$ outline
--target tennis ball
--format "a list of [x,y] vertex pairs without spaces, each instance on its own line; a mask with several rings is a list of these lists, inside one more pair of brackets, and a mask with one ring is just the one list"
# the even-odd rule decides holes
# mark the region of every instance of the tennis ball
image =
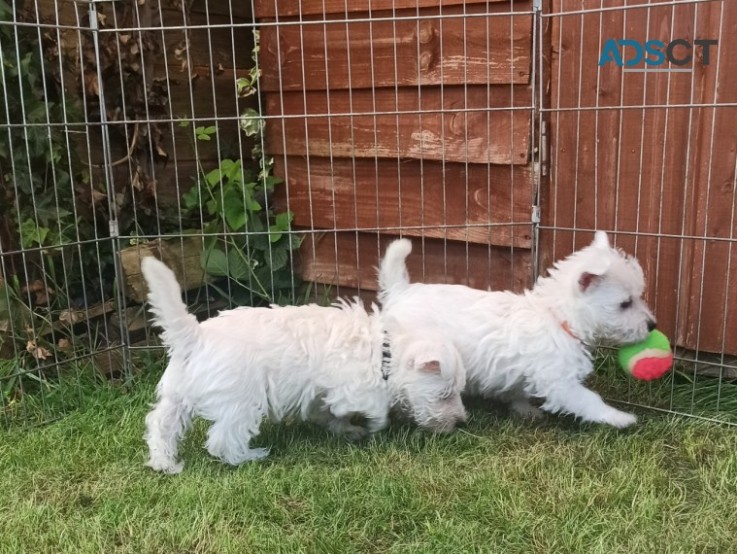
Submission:
[[621,347],[618,354],[619,363],[624,371],[636,379],[646,381],[658,379],[670,370],[673,364],[673,356],[668,339],[661,331],[653,330],[644,341]]

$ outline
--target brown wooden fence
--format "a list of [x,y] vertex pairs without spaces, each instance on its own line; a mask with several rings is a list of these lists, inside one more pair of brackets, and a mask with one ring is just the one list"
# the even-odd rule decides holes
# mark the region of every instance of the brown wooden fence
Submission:
[[[321,2],[254,0],[255,15],[240,4],[217,0],[192,6],[187,19],[167,4],[146,16],[145,10],[127,22],[109,20],[103,25],[173,27],[154,31],[161,50],[140,57],[150,78],[166,77],[169,100],[167,118],[218,120],[221,142],[195,142],[191,128],[168,123],[160,144],[167,155],[157,160],[150,146],[112,170],[115,190],[128,190],[139,165],[154,178],[159,201],[173,204],[193,183],[199,168],[215,167],[225,144],[237,151],[229,155],[248,157],[237,130],[237,117],[244,105],[234,95],[235,79],[249,70],[252,33],[248,26],[216,27],[258,20],[261,26],[262,105],[268,118],[266,148],[275,158],[275,172],[287,182],[278,192],[279,206],[294,211],[297,228],[309,232],[302,250],[302,275],[310,281],[336,286],[335,292],[376,290],[375,267],[386,243],[399,234],[423,239],[411,267],[414,278],[430,282],[459,282],[482,288],[523,289],[532,279],[533,138],[538,118],[545,121],[550,164],[541,183],[540,268],[590,241],[592,229],[611,229],[616,244],[639,256],[648,278],[648,296],[663,329],[681,345],[696,350],[737,354],[737,301],[735,179],[737,149],[737,56],[731,55],[729,43],[737,30],[737,5],[733,2],[672,3],[641,0],[545,0],[542,19],[542,115],[534,113],[532,80],[534,53],[532,1],[428,0],[328,0]],[[698,49],[687,73],[636,73],[597,65],[603,43],[607,38],[658,40],[716,38],[708,65]],[[132,124],[117,123],[112,113],[111,129],[121,131],[112,145],[111,159],[124,160],[130,147]],[[72,26],[86,10],[66,3],[56,16],[53,3],[43,0],[39,9],[47,17]],[[181,46],[183,24],[203,27],[190,29],[185,66]],[[100,148],[82,155],[93,165],[102,161]],[[65,43],[70,58],[79,58],[74,39]],[[102,174],[93,170],[92,179],[101,191]],[[88,99],[94,100],[94,83],[86,82]],[[142,129],[156,117],[146,112]]]
[[[384,244],[396,233],[424,238],[425,259],[414,275],[427,281],[468,283],[475,286],[518,290],[530,283],[530,212],[533,202],[531,138],[535,119],[529,110],[492,110],[532,106],[532,2],[352,2],[311,3],[275,2],[256,1],[256,16],[263,22],[262,55],[267,113],[279,117],[268,125],[267,148],[277,157],[276,172],[288,181],[280,202],[294,211],[297,226],[317,231],[303,248],[305,279],[329,284],[375,290],[374,266]],[[737,354],[737,272],[732,269],[735,250],[735,173],[736,131],[737,57],[729,55],[728,39],[737,29],[737,5],[727,2],[657,6],[658,2],[616,0],[612,2],[551,0],[543,3],[543,104],[551,164],[542,182],[541,268],[588,242],[594,229],[609,229],[616,244],[639,256],[648,278],[648,297],[664,330],[686,348]],[[696,51],[691,73],[627,73],[616,67],[597,67],[602,45],[607,38],[651,39],[718,38],[708,66]],[[473,17],[488,10],[502,16]]]
[[[730,48],[737,31],[737,2],[690,3],[625,10],[611,8],[648,3],[615,0],[606,3],[607,10],[584,14],[553,16],[547,22],[552,26],[550,107],[551,179],[543,200],[543,251],[547,260],[560,257],[590,240],[591,234],[574,231],[598,228],[616,230],[616,243],[639,257],[648,279],[648,298],[657,313],[660,326],[682,346],[692,349],[737,354],[737,255],[735,207],[735,172],[737,153],[737,57]],[[598,68],[603,40],[625,38],[639,41],[708,38],[720,41],[711,50],[707,66],[701,50],[695,49],[693,62],[683,67],[693,72],[625,72],[611,64]],[[601,8],[601,1],[553,1],[553,13]]]
[[267,150],[276,156],[276,173],[287,181],[279,199],[281,206],[294,212],[296,226],[313,231],[302,248],[303,278],[314,282],[371,291],[376,289],[375,266],[386,243],[398,234],[423,238],[422,256],[411,261],[416,277],[435,282],[460,282],[482,287],[521,289],[530,283],[532,179],[531,156],[532,87],[532,31],[531,2],[477,2],[414,0],[375,2],[280,2],[256,1],[256,16],[262,22],[261,37],[262,88],[269,121],[267,128]]

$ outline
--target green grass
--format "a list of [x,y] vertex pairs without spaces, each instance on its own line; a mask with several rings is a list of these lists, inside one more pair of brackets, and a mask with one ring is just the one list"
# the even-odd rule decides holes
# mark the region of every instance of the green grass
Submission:
[[160,476],[143,467],[145,452],[142,440],[143,419],[153,395],[154,375],[129,387],[99,386],[83,389],[83,407],[50,424],[28,428],[14,426],[0,435],[0,552],[238,552],[402,552],[582,552],[737,552],[737,454],[737,428],[641,410],[641,421],[633,430],[619,431],[551,416],[540,423],[523,423],[474,403],[468,427],[452,436],[432,436],[400,423],[362,444],[350,444],[308,424],[266,425],[256,444],[273,448],[268,460],[230,469],[211,459],[202,448],[206,426],[198,423],[183,446],[184,471],[180,476]]

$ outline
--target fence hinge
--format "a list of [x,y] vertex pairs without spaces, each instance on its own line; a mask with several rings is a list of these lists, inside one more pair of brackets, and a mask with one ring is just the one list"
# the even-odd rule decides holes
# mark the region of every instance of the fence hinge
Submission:
[[541,127],[539,158],[540,168],[540,175],[545,178],[548,174],[548,146],[547,123],[543,119],[540,123]]
[[533,205],[532,208],[531,219],[531,223],[535,224],[539,224],[540,222],[540,206],[537,205]]
[[532,2],[533,7],[533,11],[538,12],[542,10],[542,1],[544,0],[533,0],[533,4]]
[[119,237],[119,227],[117,219],[111,219],[109,222],[109,235],[111,238],[115,238]]

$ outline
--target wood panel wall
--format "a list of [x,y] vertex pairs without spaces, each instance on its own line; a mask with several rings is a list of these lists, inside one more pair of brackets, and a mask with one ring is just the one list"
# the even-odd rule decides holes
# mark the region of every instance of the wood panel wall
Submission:
[[257,0],[254,8],[261,25],[262,88],[267,115],[266,148],[275,158],[275,173],[287,181],[276,196],[280,208],[293,211],[295,225],[310,232],[301,250],[303,276],[306,280],[346,289],[376,290],[375,268],[387,243],[399,234],[423,239],[414,241],[417,254],[410,261],[411,277],[429,282],[465,283],[480,288],[522,289],[531,282],[531,207],[532,203],[531,134],[532,3],[528,1],[393,0],[345,2],[316,2]]
[[[737,219],[735,215],[735,170],[737,158],[737,107],[718,105],[737,102],[737,57],[731,52],[731,39],[737,26],[737,2],[710,2],[552,17],[552,53],[550,106],[556,111],[550,115],[551,185],[543,200],[543,250],[547,263],[591,241],[591,233],[574,230],[613,229],[615,244],[638,256],[647,276],[647,298],[654,308],[661,328],[681,346],[698,350],[737,354]],[[675,38],[718,38],[718,51],[712,48],[709,66],[698,53],[694,58],[692,73],[630,73],[612,66],[597,67],[602,41],[608,38],[659,39],[666,43]],[[590,0],[567,1],[553,0],[553,12],[599,8],[602,2]],[[648,3],[614,0],[607,7]],[[658,107],[696,105],[708,107]]]

